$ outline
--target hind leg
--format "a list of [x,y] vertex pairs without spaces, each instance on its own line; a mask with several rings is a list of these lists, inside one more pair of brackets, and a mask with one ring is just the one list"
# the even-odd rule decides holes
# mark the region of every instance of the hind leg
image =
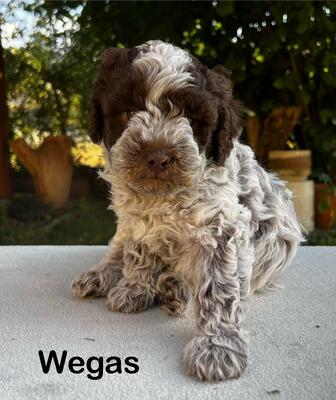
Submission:
[[255,246],[255,260],[253,267],[251,282],[251,293],[264,289],[269,289],[278,286],[278,279],[282,272],[284,271],[294,258],[298,245],[298,241],[292,240],[286,240],[273,234],[271,239],[267,240],[267,238],[263,237],[256,241]]
[[248,232],[246,230],[237,242],[237,252],[238,262],[237,269],[240,287],[240,299],[243,300],[247,299],[250,294],[251,290],[251,281],[252,271],[254,260],[254,247],[253,243],[248,236]]

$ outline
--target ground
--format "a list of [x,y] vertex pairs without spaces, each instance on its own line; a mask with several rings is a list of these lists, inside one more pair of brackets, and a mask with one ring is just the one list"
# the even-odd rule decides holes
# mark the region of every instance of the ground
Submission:
[[[195,334],[195,321],[192,307],[188,308],[185,317],[170,317],[162,313],[158,307],[133,315],[109,312],[103,299],[78,300],[71,296],[70,283],[73,277],[95,265],[106,251],[106,246],[3,246],[0,253],[0,316],[0,400],[40,399],[45,400],[104,400],[108,399],[129,400],[225,400],[334,400],[336,391],[335,371],[336,359],[335,335],[336,327],[336,300],[335,247],[302,247],[282,278],[284,288],[254,297],[244,303],[246,318],[244,326],[249,338],[249,354],[248,365],[241,378],[217,384],[202,383],[185,375],[180,358],[184,347]],[[38,353],[41,349],[46,358],[52,349],[60,357],[65,349],[68,353],[63,372],[57,373],[53,364],[48,374],[43,374]],[[108,374],[104,368],[108,357],[120,357],[124,368],[121,373]],[[78,374],[71,373],[68,366],[69,357],[80,357],[86,361],[85,368]],[[137,357],[139,372],[132,374],[126,373],[124,360],[128,357]],[[88,360],[92,357],[102,357],[102,365],[96,360],[90,364],[95,380],[90,379]]]
[[[101,196],[100,198],[92,197],[71,200],[63,210],[54,210],[42,205],[33,195],[16,195],[11,202],[1,201],[0,206],[0,245],[45,245],[49,244],[62,245],[80,245],[85,244],[90,245],[107,244],[115,231],[116,220],[112,211],[107,210],[108,202]],[[329,231],[323,231],[317,230],[310,235],[306,245],[336,245],[336,228]]]

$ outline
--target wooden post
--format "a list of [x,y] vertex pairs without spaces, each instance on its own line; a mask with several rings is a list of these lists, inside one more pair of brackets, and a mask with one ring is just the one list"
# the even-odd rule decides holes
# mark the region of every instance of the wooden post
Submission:
[[4,76],[4,68],[3,51],[1,43],[1,30],[0,32],[0,198],[6,198],[10,197],[12,193],[12,189],[10,175],[9,150],[8,140],[9,126],[8,110],[6,102],[6,92]]

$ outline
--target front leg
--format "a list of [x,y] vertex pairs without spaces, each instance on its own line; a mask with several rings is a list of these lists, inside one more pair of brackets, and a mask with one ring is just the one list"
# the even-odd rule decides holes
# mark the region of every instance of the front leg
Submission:
[[189,296],[189,288],[187,284],[182,277],[178,276],[175,272],[163,272],[159,277],[156,284],[156,289],[158,292],[158,296],[161,310],[169,315],[174,316],[179,316],[183,314],[188,304]]
[[188,374],[201,380],[214,381],[240,377],[247,363],[247,347],[240,328],[242,321],[242,312],[239,302],[240,298],[239,293],[240,289],[237,265],[236,227],[232,226],[223,233],[220,238],[216,238],[217,246],[211,249],[211,245],[198,247],[197,257],[192,261],[196,267],[195,273],[196,277],[195,288],[195,307],[197,322],[197,335],[185,347],[183,360],[185,369]]
[[108,251],[101,261],[94,267],[74,279],[72,283],[72,293],[74,297],[82,298],[87,297],[95,297],[106,296],[109,290],[114,286],[115,286],[122,276],[123,256],[123,242],[118,238],[118,234],[116,233],[112,240]]
[[155,288],[156,281],[161,271],[166,267],[160,258],[155,254],[151,252],[145,244],[129,240],[124,247],[124,253],[123,260],[124,266],[122,271],[123,277],[118,283],[116,287],[112,288],[107,295],[107,306],[112,311],[128,313],[134,313],[142,311],[153,305],[157,295],[157,291]]

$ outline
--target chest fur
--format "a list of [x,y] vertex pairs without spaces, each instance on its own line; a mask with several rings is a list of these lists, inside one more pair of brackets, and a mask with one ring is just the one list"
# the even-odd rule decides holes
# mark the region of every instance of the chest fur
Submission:
[[138,217],[133,217],[128,226],[128,237],[137,242],[140,242],[145,245],[151,252],[160,256],[162,260],[168,263],[174,263],[181,255],[188,243],[192,238],[196,227],[193,226],[183,218],[179,218],[175,215],[149,215]]

